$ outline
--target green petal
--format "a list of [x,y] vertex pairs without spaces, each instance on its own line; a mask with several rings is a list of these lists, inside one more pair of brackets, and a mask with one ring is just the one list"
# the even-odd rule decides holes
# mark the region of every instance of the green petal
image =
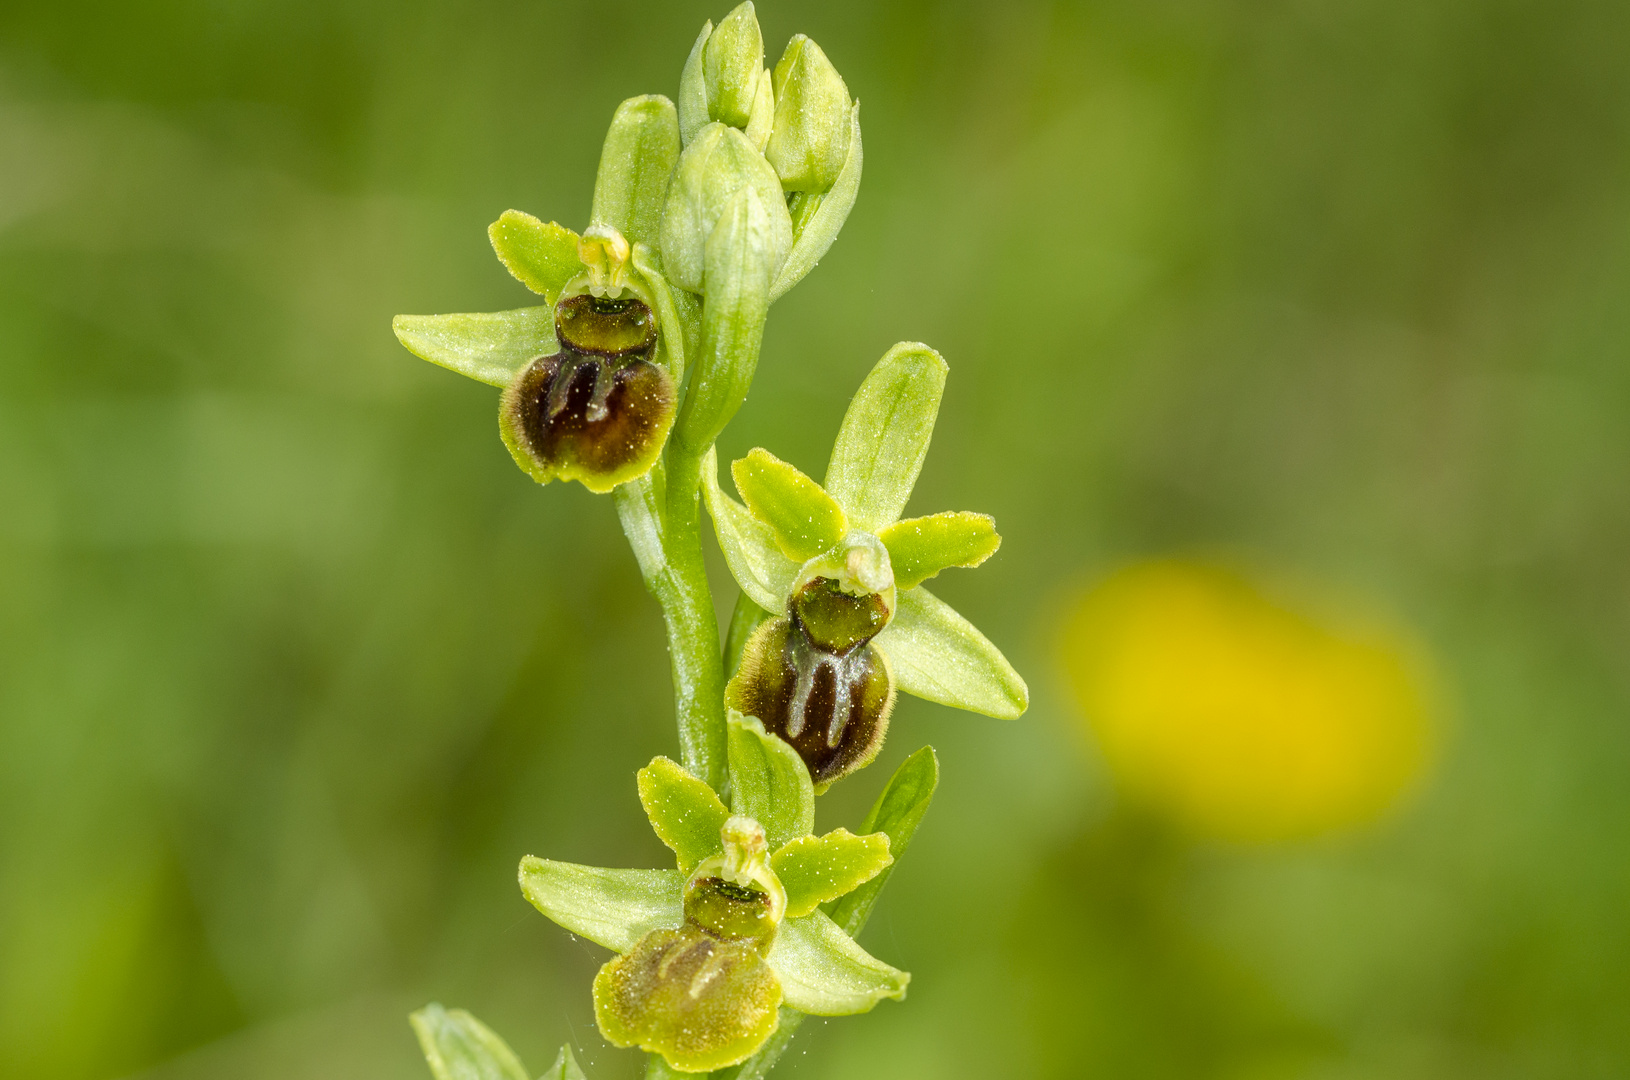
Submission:
[[[909,757],[897,770],[863,823],[862,832],[881,833],[888,837],[890,852],[895,862],[903,855],[930,804],[938,782],[937,756],[931,747],[923,747]],[[824,909],[843,930],[852,936],[857,935],[865,924],[892,870],[890,866],[874,878],[835,902],[827,904]]]
[[662,95],[647,95],[622,101],[614,115],[602,149],[592,203],[591,219],[594,224],[614,227],[631,243],[658,244],[662,213],[671,177],[681,151],[679,126],[674,104]]
[[417,1036],[422,1051],[436,1080],[531,1080],[527,1070],[503,1040],[465,1010],[446,1010],[439,1004],[433,1003],[410,1015],[410,1022]]
[[791,745],[766,732],[758,719],[732,712],[729,717],[729,768],[733,813],[753,818],[763,826],[770,850],[776,850],[792,839],[809,834],[813,829],[814,793],[807,768]]
[[529,856],[521,860],[519,878],[523,894],[541,912],[567,930],[615,951],[625,952],[652,930],[676,927],[683,922],[682,891],[684,876],[679,870],[607,869],[553,861]]
[[875,877],[892,864],[889,838],[880,832],[859,837],[841,828],[823,836],[805,836],[794,839],[771,856],[771,866],[787,893],[787,915],[797,917],[807,915],[819,905],[842,896]]
[[852,527],[874,533],[897,521],[906,504],[928,448],[948,369],[941,355],[919,343],[900,343],[890,349],[867,376],[848,408],[828,466],[823,488],[845,508]]
[[1003,719],[1017,718],[1028,705],[1028,687],[999,650],[961,615],[920,587],[899,590],[896,617],[873,642],[887,657],[897,688],[925,699]]
[[799,1011],[822,1016],[850,1015],[867,1011],[883,998],[903,999],[911,976],[872,957],[819,909],[806,917],[787,919],[780,928],[768,959],[782,983],[784,1004]]
[[713,523],[719,544],[734,579],[751,600],[766,611],[780,613],[786,610],[788,595],[801,567],[782,553],[770,528],[723,491],[718,481],[716,451],[710,448],[703,462],[703,497]]
[[531,359],[558,351],[551,307],[539,306],[499,312],[434,315],[397,315],[391,324],[400,342],[414,355],[489,385],[505,388],[512,382],[516,373]]
[[514,277],[535,293],[544,296],[551,306],[556,302],[564,285],[585,269],[578,256],[578,234],[554,222],[546,223],[529,214],[514,209],[505,211],[489,228],[489,238],[499,259]]
[[979,565],[998,549],[1000,541],[991,516],[969,512],[945,512],[938,514],[899,521],[883,529],[878,535],[888,549],[897,587],[901,589],[911,588],[949,567],[973,567]]
[[752,514],[770,527],[782,552],[791,559],[802,563],[828,550],[840,542],[848,530],[843,510],[814,480],[762,448],[756,448],[732,464],[732,475],[738,490]]
[[586,1080],[585,1075],[577,1062],[569,1044],[563,1046],[554,1064],[540,1076],[538,1080]]
[[858,117],[860,105],[856,100],[851,111],[851,134],[846,160],[831,190],[824,194],[813,215],[795,237],[790,253],[772,285],[770,293],[771,302],[783,295],[816,266],[832,245],[850,213],[856,198],[861,177],[863,159],[861,133]]
[[680,869],[689,873],[701,860],[722,852],[721,829],[730,813],[713,789],[668,758],[659,756],[636,774],[641,802],[657,835],[677,856]]

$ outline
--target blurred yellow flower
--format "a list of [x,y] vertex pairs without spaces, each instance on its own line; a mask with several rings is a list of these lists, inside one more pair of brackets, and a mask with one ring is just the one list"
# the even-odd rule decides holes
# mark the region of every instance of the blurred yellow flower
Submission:
[[1386,811],[1427,765],[1434,741],[1430,697],[1418,651],[1401,635],[1368,627],[1358,630],[1322,623],[1279,604],[1233,573],[1205,565],[1160,560],[1131,566],[1111,576],[1083,597],[1064,630],[1064,660],[1075,690],[1111,768],[1128,796],[1202,835],[1245,843],[1300,839],[1373,820]]

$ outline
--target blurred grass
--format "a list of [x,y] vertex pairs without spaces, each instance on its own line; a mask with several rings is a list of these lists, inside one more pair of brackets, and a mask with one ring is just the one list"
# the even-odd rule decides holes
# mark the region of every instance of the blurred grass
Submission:
[[[881,762],[827,797],[822,820],[853,824],[895,761],[931,740],[945,761],[941,796],[866,940],[916,976],[910,1003],[817,1029],[787,1071],[812,1076],[1611,1077],[1630,1074],[1630,731],[1630,364],[1630,7],[1603,2],[1158,3],[764,4],[767,40],[815,36],[864,103],[867,175],[847,232],[819,270],[775,308],[758,386],[722,449],[763,445],[818,472],[849,391],[889,343],[920,338],[945,352],[954,373],[918,503],[993,512],[1007,541],[995,561],[941,588],[1032,678],[1034,709],[1012,725],[905,702]],[[302,3],[12,4],[0,10],[0,1058],[19,1077],[422,1076],[404,1012],[432,998],[471,1008],[540,1068],[570,1036],[599,1078],[629,1074],[593,1031],[586,984],[601,957],[526,909],[511,881],[520,853],[639,866],[661,857],[634,800],[631,769],[672,746],[660,629],[603,499],[528,483],[494,437],[494,393],[411,359],[388,333],[394,312],[501,309],[525,300],[487,251],[482,228],[509,205],[580,224],[605,123],[621,97],[672,88],[706,6]],[[1115,802],[1054,665],[1054,636],[1074,587],[1136,556],[1197,550],[1318,577],[1374,598],[1420,628],[1458,692],[1458,724],[1433,788],[1385,827],[1347,840],[1258,852],[1185,847]]]

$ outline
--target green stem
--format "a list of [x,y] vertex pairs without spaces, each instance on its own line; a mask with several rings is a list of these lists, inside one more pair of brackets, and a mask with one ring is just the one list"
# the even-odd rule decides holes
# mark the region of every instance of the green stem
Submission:
[[[687,454],[673,454],[664,483],[662,469],[618,487],[614,493],[619,516],[649,591],[661,606],[667,631],[682,765],[720,791],[726,782],[726,732],[722,700],[723,674],[717,622],[702,554],[697,493],[701,463]],[[668,497],[665,503],[661,489],[666,485]]]

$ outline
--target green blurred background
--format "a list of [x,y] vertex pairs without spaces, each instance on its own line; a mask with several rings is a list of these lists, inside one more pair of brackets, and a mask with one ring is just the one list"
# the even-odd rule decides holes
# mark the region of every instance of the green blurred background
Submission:
[[[942,752],[942,794],[864,942],[915,975],[910,1000],[800,1034],[787,1074],[816,1077],[1630,1077],[1630,6],[1610,0],[1325,0],[931,4],[768,2],[759,7],[771,54],[796,30],[818,39],[864,104],[866,179],[846,231],[820,269],[775,308],[756,387],[722,449],[764,445],[817,474],[852,387],[891,342],[924,339],[947,355],[953,376],[914,508],[989,510],[1007,539],[996,560],[937,588],[997,641],[1032,682],[1032,711],[1008,725],[907,699],[880,762],[822,801],[822,824],[855,823],[896,761],[927,741]],[[0,1074],[22,1078],[424,1078],[404,1013],[430,999],[471,1008],[540,1069],[572,1038],[597,1079],[633,1075],[594,1030],[587,983],[604,956],[530,911],[512,882],[523,852],[621,866],[663,859],[635,800],[631,769],[673,746],[661,627],[604,499],[523,478],[495,437],[495,392],[413,359],[390,336],[392,313],[510,308],[528,300],[490,255],[483,227],[508,206],[582,225],[604,125],[622,97],[673,90],[696,29],[726,5],[182,0],[178,3],[20,2],[0,6]],[[1187,845],[1120,808],[1058,670],[1057,629],[1076,587],[1128,559],[1196,550],[1333,583],[1396,612],[1430,644],[1456,705],[1448,748],[1416,799],[1378,827],[1295,847]]]

